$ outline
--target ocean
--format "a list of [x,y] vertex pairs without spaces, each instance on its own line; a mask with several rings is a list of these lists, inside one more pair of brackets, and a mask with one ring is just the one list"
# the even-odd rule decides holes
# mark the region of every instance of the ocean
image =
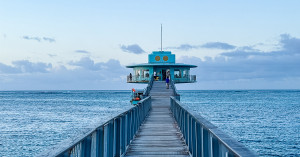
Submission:
[[[130,101],[130,91],[0,91],[0,157],[21,156],[34,156],[68,139],[77,137],[131,107]],[[193,110],[198,112],[207,119],[250,149],[256,152],[260,156],[300,156],[300,90],[198,90],[196,91],[178,91],[181,95],[181,102],[186,106]]]

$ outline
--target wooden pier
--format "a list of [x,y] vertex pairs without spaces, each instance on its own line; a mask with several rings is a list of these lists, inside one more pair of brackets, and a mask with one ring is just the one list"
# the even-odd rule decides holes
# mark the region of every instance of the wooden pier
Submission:
[[166,89],[165,81],[154,81],[151,79],[143,94],[145,97],[135,106],[100,125],[89,132],[85,135],[73,141],[67,141],[42,153],[37,156],[74,157],[121,157],[125,156],[130,157],[158,157],[163,156],[169,157],[173,156],[178,157],[242,157],[251,157],[258,156],[240,143],[226,134],[217,127],[212,124],[204,118],[198,113],[181,104],[179,95],[172,79],[170,82],[170,89]]
[[146,156],[148,157],[153,156],[158,157],[162,156],[166,157],[170,156],[179,157],[186,157],[190,156],[189,153],[188,148],[183,139],[182,134],[178,127],[177,123],[174,118],[170,109],[170,98],[173,94],[172,89],[166,89],[166,84],[162,81],[155,81],[151,90],[150,94],[152,101],[152,108],[148,116],[140,127],[135,137],[129,146],[125,155],[125,156],[130,157]]

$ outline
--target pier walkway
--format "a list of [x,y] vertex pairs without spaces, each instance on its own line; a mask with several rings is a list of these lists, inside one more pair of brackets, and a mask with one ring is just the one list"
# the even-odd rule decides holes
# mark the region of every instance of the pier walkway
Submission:
[[143,92],[144,98],[131,108],[115,117],[108,120],[85,134],[73,140],[68,140],[38,155],[42,157],[46,156],[63,157],[121,157],[125,156],[130,157],[166,157],[184,157],[188,156],[193,157],[251,157],[258,156],[240,143],[226,134],[204,118],[198,113],[181,104],[180,100],[180,96],[176,89],[173,80],[170,81],[170,89],[166,89],[164,81],[153,81],[153,78]]
[[162,156],[167,156],[182,157],[189,156],[188,148],[183,139],[181,131],[179,129],[170,109],[170,98],[173,94],[172,89],[166,89],[165,81],[155,81],[151,90],[150,94],[152,101],[152,108],[150,111],[149,115],[141,126],[126,152],[125,156],[129,157],[138,156],[148,156],[146,157],[155,156],[157,157]]

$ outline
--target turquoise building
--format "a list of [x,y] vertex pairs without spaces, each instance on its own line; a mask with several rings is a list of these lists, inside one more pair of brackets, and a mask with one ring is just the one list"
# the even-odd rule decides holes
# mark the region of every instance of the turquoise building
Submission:
[[190,74],[190,70],[191,68],[195,68],[198,66],[179,63],[175,63],[175,54],[172,54],[171,51],[153,51],[152,53],[148,55],[148,63],[133,65],[125,66],[128,68],[133,68],[133,73],[127,76],[127,82],[130,83],[148,83],[151,78],[149,77],[153,76],[157,81],[163,81],[168,77],[174,81],[174,83],[191,83],[196,82],[196,75],[192,75]]

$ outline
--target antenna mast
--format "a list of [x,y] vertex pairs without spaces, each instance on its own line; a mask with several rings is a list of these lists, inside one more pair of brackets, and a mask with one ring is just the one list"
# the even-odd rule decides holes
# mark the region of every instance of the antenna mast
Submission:
[[162,23],[161,25],[161,53],[162,51]]

